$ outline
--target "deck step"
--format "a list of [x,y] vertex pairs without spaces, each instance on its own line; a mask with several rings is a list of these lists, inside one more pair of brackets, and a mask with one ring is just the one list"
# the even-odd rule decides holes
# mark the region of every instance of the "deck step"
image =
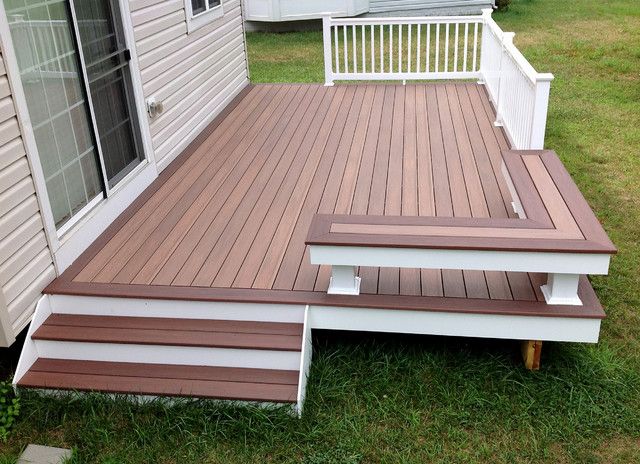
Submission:
[[301,351],[303,324],[290,323],[166,318],[81,315],[63,314],[51,314],[32,336],[33,340],[47,340],[51,341],[172,346],[243,349],[282,351]]
[[225,400],[266,402],[271,403],[296,403],[299,373],[297,371],[223,367],[213,367],[178,365],[89,361],[39,358],[19,381],[17,386],[29,388],[65,390],[90,391],[124,394],[193,397]]

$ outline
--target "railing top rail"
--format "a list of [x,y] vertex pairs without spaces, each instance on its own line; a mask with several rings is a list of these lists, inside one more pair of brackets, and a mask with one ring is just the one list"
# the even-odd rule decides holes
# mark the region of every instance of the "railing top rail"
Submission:
[[520,51],[513,43],[508,42],[504,45],[516,64],[527,78],[534,84],[539,81],[549,81],[553,80],[553,74],[549,73],[541,73],[537,72]]
[[328,17],[331,25],[340,26],[363,25],[393,25],[400,24],[404,25],[411,24],[433,24],[456,23],[461,24],[468,23],[472,24],[484,22],[483,16],[477,16],[448,16],[402,17],[357,18],[336,18]]
[[490,14],[485,13],[482,17],[485,25],[503,45],[513,59],[515,63],[529,80],[534,84],[539,81],[549,81],[553,80],[553,74],[549,73],[541,73],[537,72],[517,47],[513,44],[514,32],[504,32],[491,16]]

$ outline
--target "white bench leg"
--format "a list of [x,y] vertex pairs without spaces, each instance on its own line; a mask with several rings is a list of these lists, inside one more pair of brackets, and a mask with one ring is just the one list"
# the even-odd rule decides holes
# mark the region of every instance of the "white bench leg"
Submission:
[[550,273],[548,276],[547,284],[540,287],[547,303],[547,304],[558,305],[583,305],[578,295],[579,274],[554,274]]
[[360,283],[361,279],[355,275],[357,269],[353,266],[333,265],[328,291],[329,294],[354,295],[358,295],[360,292]]

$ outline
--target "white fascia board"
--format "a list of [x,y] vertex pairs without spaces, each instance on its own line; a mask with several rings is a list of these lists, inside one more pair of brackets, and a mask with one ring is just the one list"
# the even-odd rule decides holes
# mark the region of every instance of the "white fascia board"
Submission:
[[449,249],[397,248],[386,247],[310,245],[310,258],[312,264],[329,265],[442,269],[525,272],[583,274],[608,274],[610,255],[606,254],[540,252],[522,251],[459,250]]
[[310,306],[310,321],[312,329],[363,331],[451,336],[506,339],[596,343],[598,339],[601,319],[590,318],[526,316],[447,312],[398,310],[393,309],[351,308],[324,306]]

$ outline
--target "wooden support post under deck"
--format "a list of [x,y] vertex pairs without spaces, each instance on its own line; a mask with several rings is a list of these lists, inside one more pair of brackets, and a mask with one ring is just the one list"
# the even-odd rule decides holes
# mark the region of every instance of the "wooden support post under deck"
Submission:
[[525,340],[521,342],[521,350],[524,362],[526,369],[531,370],[540,370],[540,361],[542,345],[542,341],[535,341]]

